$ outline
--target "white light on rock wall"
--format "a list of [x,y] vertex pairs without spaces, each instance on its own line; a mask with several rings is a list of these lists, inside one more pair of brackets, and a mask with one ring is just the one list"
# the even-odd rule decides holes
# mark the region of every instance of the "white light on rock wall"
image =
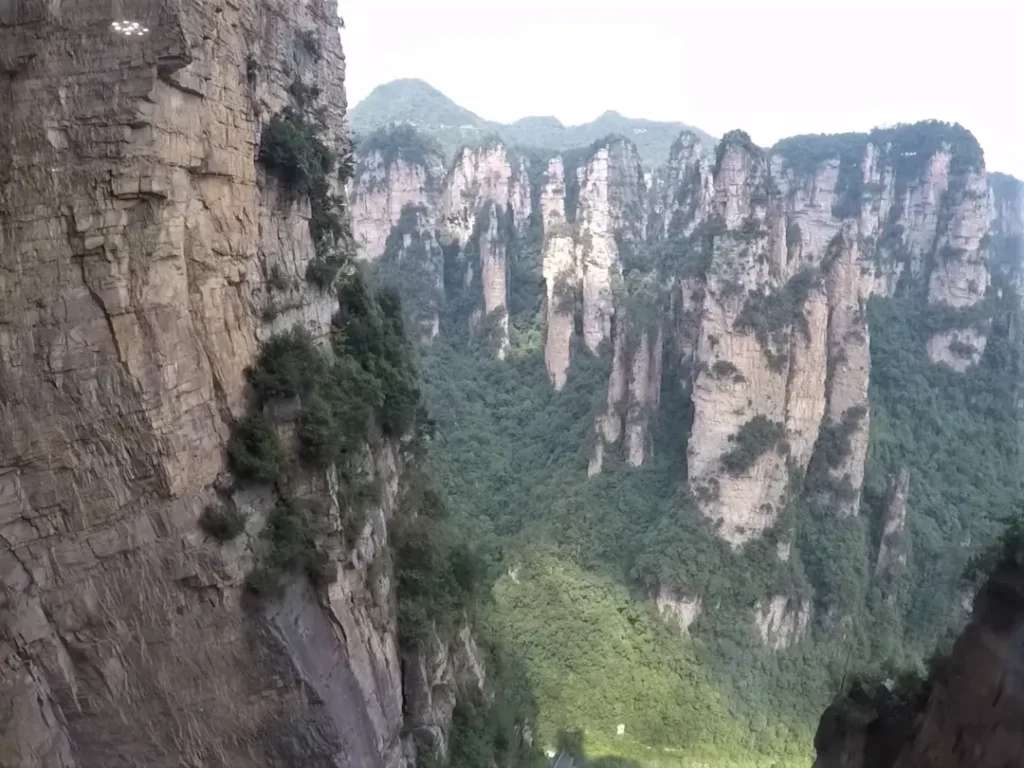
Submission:
[[126,19],[119,21],[114,21],[111,25],[114,31],[127,37],[140,37],[149,33],[149,28],[144,26],[139,22]]

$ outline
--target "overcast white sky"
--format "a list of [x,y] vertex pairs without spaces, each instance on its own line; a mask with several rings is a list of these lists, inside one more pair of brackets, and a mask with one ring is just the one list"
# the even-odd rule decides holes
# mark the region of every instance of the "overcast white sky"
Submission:
[[658,0],[339,0],[348,65],[348,94],[353,105],[379,84],[400,77],[423,78],[461,105],[490,120],[509,121],[528,115],[554,115],[567,124],[586,122],[610,108],[632,117],[683,121],[717,135],[741,126],[762,146],[792,134],[868,129],[877,125],[931,118],[960,122],[973,131],[985,149],[988,167],[1024,177],[1024,2],[968,2],[900,0],[818,0],[814,2]]

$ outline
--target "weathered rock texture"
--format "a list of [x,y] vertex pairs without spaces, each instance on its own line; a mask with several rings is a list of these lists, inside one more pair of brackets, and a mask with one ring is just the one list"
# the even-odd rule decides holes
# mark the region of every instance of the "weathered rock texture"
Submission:
[[907,543],[907,527],[908,501],[910,490],[910,471],[904,468],[893,481],[890,488],[882,524],[881,539],[875,567],[876,578],[880,579],[883,583],[890,582],[906,568],[908,558]]
[[442,155],[427,151],[414,153],[399,143],[389,147],[367,147],[361,151],[352,186],[351,209],[353,234],[359,247],[358,256],[372,263],[384,255],[388,238],[393,228],[398,226],[404,209],[408,206],[434,212],[440,197],[445,170]]
[[1024,734],[1020,727],[1024,714],[1024,573],[1018,561],[1001,565],[976,600],[973,618],[957,642],[950,657],[935,669],[923,692],[913,697],[899,691],[871,693],[858,689],[828,709],[821,720],[815,741],[817,752],[816,768],[998,768],[1023,764],[1024,758]]
[[664,587],[659,587],[655,600],[659,613],[664,620],[673,624],[683,633],[688,632],[689,628],[699,617],[703,609],[703,603],[700,597],[693,597],[670,590]]
[[403,662],[407,693],[405,701],[405,721],[407,729],[422,748],[436,754],[448,755],[448,739],[453,713],[459,698],[469,696],[481,702],[490,696],[485,671],[480,661],[481,655],[469,626],[465,626],[447,643],[435,632],[428,639],[420,651],[404,654]]
[[[0,2],[0,412],[0,720],[0,765],[9,768],[215,765],[404,766],[401,680],[386,522],[395,507],[402,460],[394,446],[381,446],[366,465],[385,490],[356,537],[344,542],[336,506],[330,508],[339,577],[321,592],[297,579],[272,606],[246,606],[242,588],[274,490],[232,491],[223,452],[230,425],[245,409],[245,370],[270,332],[300,324],[319,336],[327,329],[336,299],[306,286],[304,272],[313,255],[308,204],[289,195],[254,162],[261,123],[289,103],[294,78],[321,89],[330,146],[346,155],[344,69],[333,0],[249,0],[214,4],[192,0],[123,0],[114,10],[149,27],[148,36],[126,38],[111,32],[111,4],[80,0]],[[207,505],[232,505],[249,514],[246,534],[221,547],[203,536],[196,521]],[[293,477],[295,495],[334,498],[328,477]]]
[[755,609],[755,624],[764,645],[774,650],[782,650],[789,647],[803,638],[809,626],[811,616],[810,605],[799,599],[779,595],[759,602]]
[[[925,290],[929,302],[960,309],[979,303],[988,286],[988,255],[983,240],[991,219],[983,167],[950,142],[909,164],[882,132],[865,138],[854,154],[816,150],[814,138],[789,140],[767,155],[736,133],[720,144],[715,172],[710,263],[706,276],[693,391],[694,417],[688,456],[689,477],[703,512],[719,523],[722,536],[737,545],[771,527],[795,489],[790,487],[791,472],[810,473],[812,494],[828,493],[833,506],[850,515],[858,511],[870,416],[867,399],[870,363],[866,303],[872,294],[891,295],[904,271]],[[783,438],[736,471],[726,471],[718,462],[736,449],[743,427],[757,417],[784,426]],[[978,360],[986,342],[983,335],[972,328],[938,334],[928,345],[932,359],[962,370]],[[815,445],[828,446],[836,434],[842,437],[843,451],[817,454]]]
[[575,241],[566,213],[566,188],[563,158],[556,157],[549,162],[540,198],[544,241],[542,255],[542,275],[545,281],[546,309],[545,366],[553,386],[558,391],[565,386],[570,366],[572,343],[575,330],[575,297],[579,283]]

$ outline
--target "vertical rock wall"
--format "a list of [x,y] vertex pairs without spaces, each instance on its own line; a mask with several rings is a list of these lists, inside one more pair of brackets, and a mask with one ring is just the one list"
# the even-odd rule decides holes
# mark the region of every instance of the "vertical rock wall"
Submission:
[[[224,446],[233,420],[245,410],[247,368],[270,333],[300,324],[316,336],[326,333],[337,299],[306,284],[305,269],[314,255],[308,203],[267,178],[255,160],[262,124],[292,101],[296,81],[320,90],[329,147],[346,158],[344,68],[335,3],[329,0],[246,0],[223,4],[192,0],[41,3],[17,0],[0,3],[0,411],[0,697],[0,767],[217,765],[400,766],[407,764],[387,520],[395,509],[403,459],[386,443],[368,457],[367,471],[384,489],[359,531],[341,533],[344,510],[328,504],[339,576],[317,592],[298,576],[279,602],[249,606],[242,586],[277,492],[269,487],[235,490],[226,471]],[[223,547],[204,536],[196,523],[204,507],[233,506],[247,515],[246,533]],[[297,474],[288,481],[296,497],[334,498],[331,478]],[[149,27],[144,37],[124,38],[111,30],[113,9]],[[404,198],[402,192],[379,207],[389,221]],[[422,183],[414,174],[401,181],[415,198]]]
[[564,164],[560,156],[549,161],[540,198],[544,239],[542,255],[542,275],[545,282],[546,306],[545,365],[552,384],[556,391],[564,388],[570,367],[572,343],[575,329],[574,317],[579,274],[576,258],[576,245],[572,229],[566,218],[566,189]]

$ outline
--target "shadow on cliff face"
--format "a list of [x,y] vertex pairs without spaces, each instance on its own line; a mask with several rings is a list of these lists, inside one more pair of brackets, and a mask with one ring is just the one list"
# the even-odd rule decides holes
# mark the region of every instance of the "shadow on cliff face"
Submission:
[[815,768],[1002,768],[1021,765],[1024,754],[1024,612],[1024,522],[1015,522],[996,548],[976,560],[966,578],[989,574],[975,601],[973,616],[949,655],[933,661],[927,680],[907,675],[881,684],[854,683],[846,695],[832,704],[822,716],[815,739],[817,754]]
[[815,739],[815,748],[819,756],[815,764],[816,768],[864,768],[889,766],[893,765],[913,728],[914,720],[918,710],[927,699],[927,690],[923,690],[924,681],[916,681],[923,686],[893,684],[873,684],[866,681],[858,681],[853,684],[845,697],[832,704],[822,716]]

